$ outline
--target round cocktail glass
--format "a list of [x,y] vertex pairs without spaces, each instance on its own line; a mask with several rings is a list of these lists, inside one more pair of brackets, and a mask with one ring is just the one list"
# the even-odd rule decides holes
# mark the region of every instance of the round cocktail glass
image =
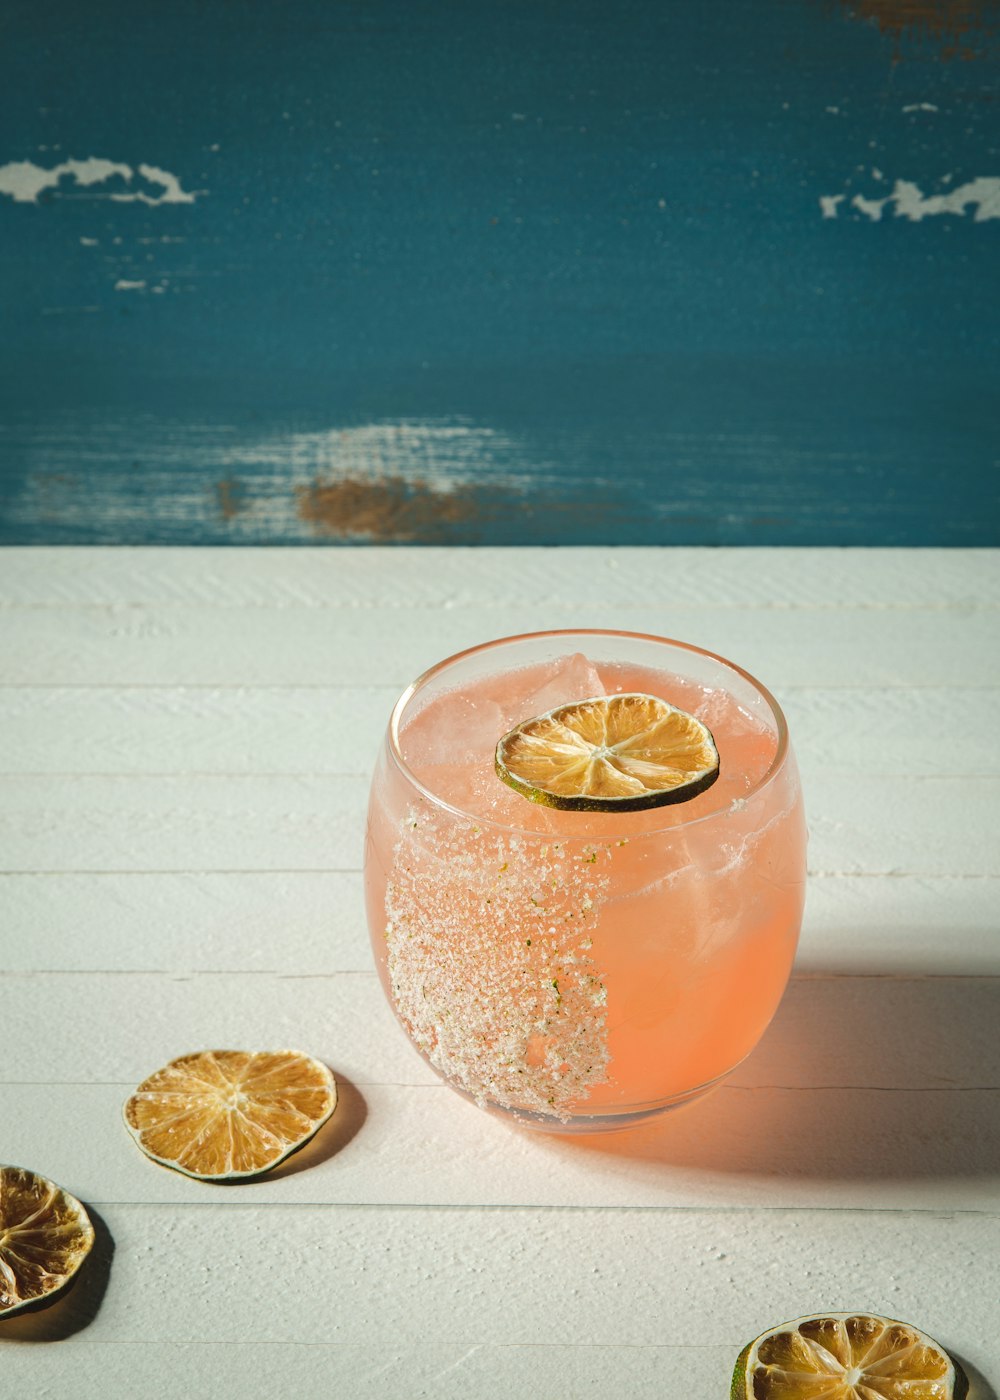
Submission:
[[[366,908],[376,963],[387,998],[414,1045],[445,1082],[484,1108],[547,1131],[588,1132],[625,1127],[693,1099],[720,1083],[754,1048],[776,1010],[794,959],[804,901],[806,829],[798,774],[781,709],[761,683],[725,659],[684,643],[632,633],[590,630],[537,633],[494,641],[453,656],[428,671],[403,693],[393,711],[372,782],[365,853]],[[707,791],[686,802],[639,811],[603,813],[552,810],[509,789],[494,772],[495,744],[515,724],[566,703],[616,691],[654,693],[698,717],[711,729],[720,753],[720,777]]]

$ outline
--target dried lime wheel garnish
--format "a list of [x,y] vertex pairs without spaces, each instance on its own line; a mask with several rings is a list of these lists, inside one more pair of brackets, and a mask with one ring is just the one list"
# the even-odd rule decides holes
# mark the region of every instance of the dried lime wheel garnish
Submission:
[[767,1330],[745,1348],[736,1362],[730,1400],[960,1400],[968,1394],[968,1380],[958,1363],[935,1341],[909,1324],[868,1313],[834,1313],[806,1316]]
[[159,1163],[201,1180],[223,1182],[253,1177],[270,1170],[305,1145],[332,1115],[338,1099],[334,1076],[324,1064],[297,1051],[256,1052],[217,1050],[194,1053],[174,1060],[144,1080],[123,1107],[126,1126],[143,1152]]
[[593,812],[642,810],[689,800],[713,785],[719,774],[719,755],[711,732],[701,721],[659,697],[638,692],[582,699],[523,722],[501,738],[496,748],[495,765],[498,777],[529,800],[552,808]]
[[2,1165],[0,1169],[0,1317],[50,1301],[72,1283],[94,1244],[94,1228],[81,1202],[48,1179],[21,1167]]

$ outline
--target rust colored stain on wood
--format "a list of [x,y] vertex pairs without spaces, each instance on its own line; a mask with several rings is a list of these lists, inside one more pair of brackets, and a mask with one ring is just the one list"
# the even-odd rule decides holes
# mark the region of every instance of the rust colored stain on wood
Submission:
[[383,542],[436,539],[450,527],[473,521],[480,513],[479,493],[464,485],[447,492],[437,491],[422,480],[407,481],[400,477],[390,476],[374,481],[350,479],[325,484],[318,480],[307,487],[296,487],[298,516],[318,532],[342,536],[360,536]]
[[896,48],[895,58],[901,58],[901,43],[906,39],[928,39],[938,45],[941,58],[975,59],[981,55],[981,50],[975,46],[975,36],[984,38],[995,29],[996,7],[981,0],[840,0],[853,17],[876,23],[881,33],[893,38]]
[[492,484],[459,485],[445,492],[420,479],[410,480],[392,475],[370,480],[351,478],[334,482],[314,481],[310,486],[295,487],[297,515],[318,534],[341,538],[357,538],[384,543],[477,543],[492,525],[527,520],[543,511],[547,518],[559,521],[558,531],[593,528],[630,515],[624,503],[599,497],[572,501],[527,496],[510,487]]
[[243,506],[243,489],[241,483],[234,478],[230,477],[220,481],[216,485],[216,491],[219,508],[224,518],[229,521],[238,515]]

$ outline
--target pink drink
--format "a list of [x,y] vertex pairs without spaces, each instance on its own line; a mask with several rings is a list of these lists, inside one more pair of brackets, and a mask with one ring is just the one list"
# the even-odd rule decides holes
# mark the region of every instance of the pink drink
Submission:
[[[478,1103],[552,1130],[596,1130],[625,1125],[702,1093],[731,1071],[754,1047],[777,1007],[794,957],[804,900],[805,828],[797,775],[778,706],[756,682],[722,660],[676,643],[615,633],[548,634],[494,643],[441,664],[401,699],[373,782],[366,856],[368,918],[379,972],[389,1000],[417,1048],[448,1082]],[[618,814],[567,812],[536,805],[504,785],[494,772],[495,743],[516,723],[572,700],[632,690],[660,696],[706,722],[720,751],[720,778],[709,790],[684,804]]]

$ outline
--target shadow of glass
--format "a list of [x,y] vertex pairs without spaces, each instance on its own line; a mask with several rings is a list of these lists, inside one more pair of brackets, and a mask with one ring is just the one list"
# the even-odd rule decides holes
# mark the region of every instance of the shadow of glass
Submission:
[[91,1205],[85,1207],[94,1227],[95,1241],[91,1253],[72,1286],[52,1303],[39,1310],[17,1313],[0,1323],[0,1342],[51,1342],[64,1340],[90,1325],[100,1310],[109,1282],[115,1246],[113,1239],[103,1219]]
[[625,1132],[573,1140],[587,1150],[676,1166],[761,1177],[854,1181],[992,1178],[996,1174],[1000,1146],[1000,979],[874,978],[837,977],[795,981],[759,1048],[728,1083],[706,1098]]
[[[367,1117],[367,1105],[357,1086],[334,1070],[338,1096],[337,1106],[331,1119],[319,1131],[314,1138],[274,1170],[255,1180],[268,1181],[284,1178],[315,1167],[339,1154],[359,1132]],[[242,1185],[254,1185],[254,1181],[243,1181]]]

